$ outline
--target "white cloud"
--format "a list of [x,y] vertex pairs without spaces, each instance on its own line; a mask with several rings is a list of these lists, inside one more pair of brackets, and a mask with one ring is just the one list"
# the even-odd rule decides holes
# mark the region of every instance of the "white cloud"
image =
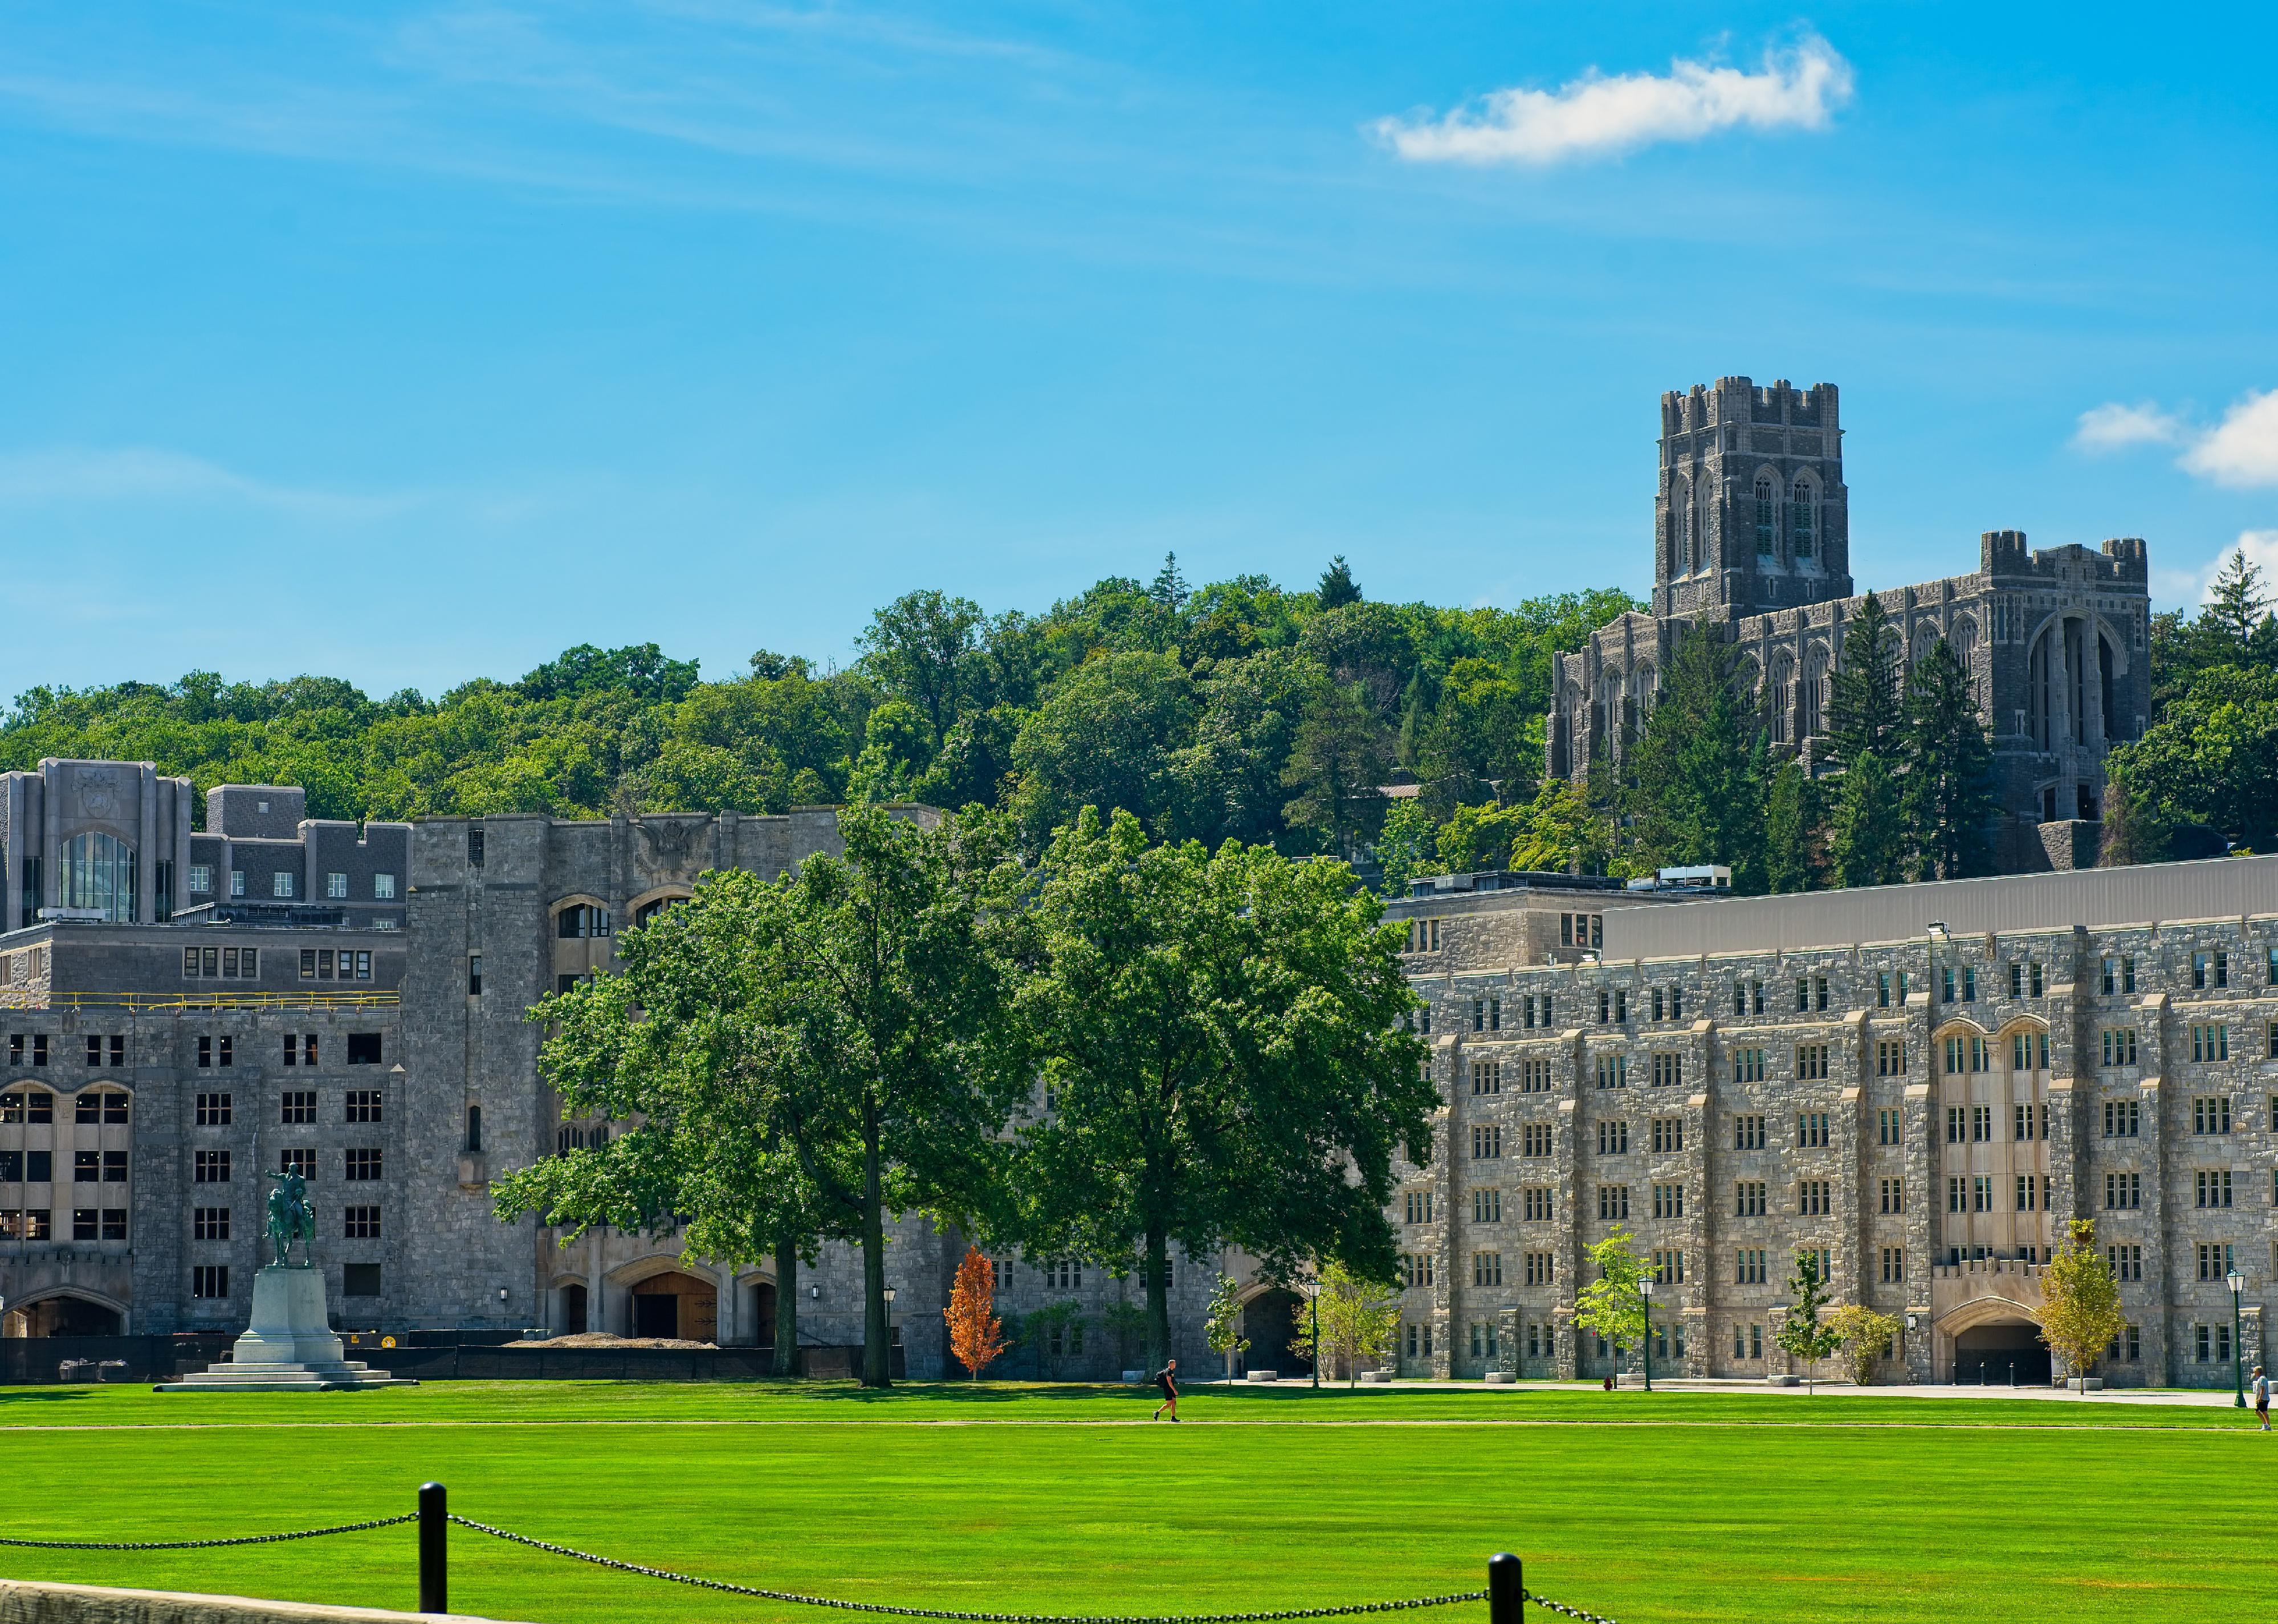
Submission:
[[1854,94],[1854,70],[1825,41],[1813,35],[1786,51],[1767,50],[1758,72],[1678,58],[1666,77],[1642,72],[1608,77],[1594,69],[1553,91],[1507,88],[1437,118],[1380,118],[1372,130],[1401,156],[1412,161],[1546,166],[1568,160],[1607,156],[1656,142],[1692,141],[1736,127],[1819,129]]
[[2091,451],[2114,450],[2141,444],[2176,444],[2186,438],[2187,426],[2178,416],[2161,411],[2155,403],[2147,401],[2133,406],[2110,402],[2081,413],[2073,442],[2077,448]]
[[2266,582],[2278,582],[2278,530],[2252,530],[2242,531],[2233,544],[2223,548],[2197,570],[2154,569],[2154,595],[2161,603],[2194,610],[2208,600],[2213,583],[2236,551],[2244,551],[2249,562],[2261,568]]
[[317,520],[366,520],[387,516],[416,503],[417,497],[352,494],[278,484],[248,477],[202,458],[170,450],[140,447],[104,449],[64,447],[0,454],[0,504],[24,506],[64,503],[228,501]]
[[2278,485],[2278,389],[2259,394],[2251,393],[2230,408],[2219,425],[2198,437],[2180,461],[2185,469],[2228,486]]

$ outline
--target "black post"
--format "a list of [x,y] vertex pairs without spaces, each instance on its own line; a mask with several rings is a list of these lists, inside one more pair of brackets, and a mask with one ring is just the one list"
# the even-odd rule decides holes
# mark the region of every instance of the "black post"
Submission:
[[448,1613],[447,1572],[447,1492],[445,1485],[430,1481],[418,1490],[419,1579],[418,1583],[418,1611],[423,1613]]
[[1511,1553],[1500,1553],[1491,1557],[1488,1563],[1488,1600],[1490,1611],[1490,1624],[1521,1624],[1525,1594],[1522,1580],[1522,1565],[1519,1558]]

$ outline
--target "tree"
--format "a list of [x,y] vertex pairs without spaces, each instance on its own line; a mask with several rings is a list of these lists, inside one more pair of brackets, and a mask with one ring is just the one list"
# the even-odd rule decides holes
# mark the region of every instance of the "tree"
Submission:
[[1725,864],[1733,869],[1733,889],[1752,894],[1764,889],[1764,783],[1757,716],[1737,681],[1735,651],[1710,629],[1695,627],[1681,634],[1662,676],[1661,690],[1630,759],[1633,779],[1632,802],[1644,857],[1653,866]]
[[1034,1074],[1013,1016],[1013,964],[1028,952],[1025,881],[1005,820],[977,808],[929,825],[863,807],[840,813],[844,855],[817,854],[768,893],[766,1013],[784,1064],[838,1132],[827,1147],[791,1140],[801,1167],[842,1221],[853,1224],[863,1250],[865,1304],[864,1385],[889,1385],[890,1335],[884,1300],[884,1212],[920,1209],[960,1222],[987,1205],[999,1170],[1000,1133]]
[[[1400,1308],[1397,1294],[1379,1283],[1357,1275],[1333,1260],[1321,1267],[1313,1287],[1314,1313],[1298,1320],[1289,1343],[1292,1349],[1334,1377],[1341,1374],[1355,1387],[1361,1361],[1382,1359],[1390,1350],[1399,1330]],[[1314,1346],[1317,1323],[1319,1347]]]
[[1846,767],[1864,754],[1876,753],[1888,759],[1902,720],[1901,672],[1902,656],[1900,636],[1875,594],[1869,592],[1847,623],[1829,694],[1827,738],[1831,760]]
[[1011,751],[1022,779],[1013,805],[1031,850],[1041,850],[1054,828],[1071,821],[1084,804],[1131,812],[1160,837],[1182,798],[1173,768],[1173,752],[1191,736],[1197,706],[1194,683],[1175,658],[1166,654],[1135,652],[1106,654],[1088,660],[1061,682],[1041,706],[1025,719]]
[[1430,818],[1415,797],[1395,799],[1380,829],[1374,848],[1381,873],[1380,888],[1384,896],[1394,900],[1406,896],[1410,879],[1436,871],[1439,865],[1432,859],[1438,835]]
[[1838,878],[1844,887],[1899,884],[1904,875],[1905,840],[1900,816],[1900,787],[1879,755],[1870,752],[1857,757],[1837,782],[1830,846]]
[[1383,812],[1384,801],[1377,788],[1391,767],[1389,732],[1367,704],[1359,688],[1324,682],[1317,686],[1305,705],[1282,780],[1284,786],[1298,792],[1283,808],[1284,820],[1292,826],[1311,828],[1325,837],[1330,853],[1343,858],[1354,855]]
[[1219,1274],[1208,1303],[1204,1326],[1205,1344],[1211,1351],[1225,1358],[1227,1381],[1233,1380],[1235,1359],[1250,1346],[1250,1339],[1240,1333],[1243,1314],[1238,1282],[1232,1276]]
[[971,600],[927,590],[908,592],[874,614],[872,623],[857,639],[865,665],[888,691],[909,702],[924,718],[936,748],[959,714],[976,675],[983,614]]
[[1862,1387],[1869,1384],[1877,1363],[1887,1355],[1892,1340],[1903,1329],[1903,1321],[1854,1303],[1839,1308],[1829,1318],[1827,1324],[1845,1356],[1853,1384]]
[[1002,1323],[993,1313],[994,1267],[977,1247],[970,1246],[953,1278],[949,1307],[943,1310],[950,1351],[967,1369],[971,1379],[977,1381],[987,1366],[1004,1353],[1006,1346]]
[[1765,832],[1766,875],[1769,889],[1777,895],[1812,889],[1820,881],[1816,850],[1823,814],[1821,786],[1807,775],[1800,763],[1791,759],[1772,773],[1766,796]]
[[1913,855],[1914,877],[1920,880],[1959,878],[1982,873],[1991,867],[1989,833],[1999,811],[1993,796],[1991,752],[1974,694],[1972,679],[1943,637],[1915,667],[1905,696],[1903,721],[1895,741],[1906,838]]
[[1793,1357],[1806,1361],[1811,1390],[1816,1391],[1816,1362],[1832,1354],[1841,1339],[1830,1323],[1821,1320],[1821,1312],[1830,1295],[1830,1287],[1821,1277],[1818,1256],[1815,1252],[1800,1251],[1796,1255],[1796,1271],[1787,1284],[1793,1300],[1776,1334],[1776,1344]]
[[1618,1226],[1590,1248],[1590,1257],[1598,1277],[1578,1290],[1574,1316],[1575,1323],[1612,1344],[1617,1352],[1641,1346],[1647,1330],[1647,1298],[1640,1286],[1651,1271],[1649,1264],[1634,1252],[1634,1237]]
[[1239,1244],[1272,1269],[1318,1256],[1371,1278],[1389,1277],[1396,1254],[1385,1213],[1395,1148],[1418,1163],[1426,1156],[1437,1087],[1421,1076],[1422,1043],[1402,1026],[1414,1003],[1399,962],[1403,933],[1382,923],[1379,899],[1349,891],[1347,870],[1229,842],[1212,854],[1196,842],[1150,848],[1135,820],[1086,810],[1048,850],[1032,909],[1040,957],[1019,996],[1052,1108],[1018,1130],[1017,1224],[1029,1249],[1122,1266],[1136,1253],[1150,1317],[1148,1361],[1158,1366],[1168,1346],[1167,1271],[1172,1241],[1196,1256]]
[[825,1239],[858,1237],[856,1214],[833,1193],[843,1182],[852,1122],[837,1102],[817,1094],[772,1019],[782,903],[778,890],[747,871],[707,876],[693,896],[616,940],[616,973],[582,982],[530,1012],[552,1029],[540,1048],[539,1068],[570,1117],[600,1117],[631,1126],[565,1155],[546,1157],[498,1181],[493,1201],[502,1220],[531,1213],[564,1231],[563,1245],[594,1225],[661,1233],[684,1219],[688,1250],[730,1264],[775,1262],[777,1375],[797,1374],[797,1265]]
[[1320,576],[1316,593],[1319,607],[1326,611],[1362,601],[1362,594],[1342,554],[1334,557],[1331,565]]
[[2042,1338],[2063,1362],[2070,1376],[2083,1377],[2127,1323],[2115,1278],[2103,1254],[2096,1247],[2095,1224],[2091,1220],[2070,1219],[2066,1239],[2041,1271],[2044,1303],[2039,1322]]
[[2224,663],[2244,664],[2251,660],[2255,646],[2255,635],[2269,616],[2270,600],[2266,593],[2260,568],[2248,559],[2242,546],[2227,560],[2209,588],[2207,599],[2198,621],[2224,657]]

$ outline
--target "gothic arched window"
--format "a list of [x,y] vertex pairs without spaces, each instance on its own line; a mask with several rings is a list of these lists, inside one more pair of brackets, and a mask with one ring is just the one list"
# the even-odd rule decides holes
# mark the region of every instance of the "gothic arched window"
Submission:
[[1756,551],[1760,556],[1771,557],[1777,553],[1776,492],[1773,482],[1767,477],[1759,478],[1755,484],[1755,522]]
[[1813,548],[1814,516],[1813,491],[1806,480],[1800,478],[1793,483],[1791,496],[1790,528],[1795,556],[1800,559],[1812,556]]

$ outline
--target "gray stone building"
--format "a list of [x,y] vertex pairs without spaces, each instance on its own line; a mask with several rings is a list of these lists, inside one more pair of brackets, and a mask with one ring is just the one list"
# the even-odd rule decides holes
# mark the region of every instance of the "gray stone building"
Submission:
[[[1595,634],[1584,650],[1558,658],[1556,705],[1546,728],[1547,770],[1560,777],[1586,776],[1594,760],[1620,761],[1650,707],[1677,636],[1688,624],[1707,624],[1739,646],[1744,681],[1759,697],[1773,744],[1813,764],[1826,728],[1831,681],[1857,599],[1849,568],[1850,524],[1838,392],[1833,385],[1756,386],[1745,377],[1662,396],[1651,613],[1624,615]],[[2149,717],[2147,551],[2140,538],[2031,551],[2020,531],[1986,531],[1976,573],[1877,592],[1914,661],[1945,637],[1971,675],[1993,747],[2001,823],[1996,850],[2007,871],[2091,865],[2109,744],[2141,736]]]
[[1772,1341],[1799,1250],[1816,1251],[1836,1294],[1903,1319],[1902,1363],[1914,1380],[2045,1378],[2039,1271],[2072,1217],[2092,1219],[2119,1279],[2129,1323],[2102,1369],[2115,1383],[2225,1385],[2232,1379],[2233,1268],[2243,1277],[2240,1322],[2251,1365],[2278,1260],[2278,857],[2241,858],[1762,898],[1670,896],[1565,876],[1486,875],[1423,881],[1390,911],[1410,924],[1410,965],[1443,1100],[1429,1167],[1405,1167],[1393,1216],[1405,1239],[1401,1368],[1416,1374],[1602,1375],[1614,1358],[1571,1319],[1591,1246],[1622,1227],[1656,1265],[1655,1368],[1701,1376],[1762,1376],[1787,1368]]

